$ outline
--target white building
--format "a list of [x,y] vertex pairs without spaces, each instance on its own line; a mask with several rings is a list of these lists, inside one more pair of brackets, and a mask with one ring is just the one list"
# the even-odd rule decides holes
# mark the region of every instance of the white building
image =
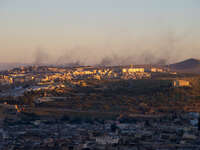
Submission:
[[100,137],[96,137],[96,143],[103,145],[112,144],[118,144],[119,142],[119,137],[117,136],[102,136]]

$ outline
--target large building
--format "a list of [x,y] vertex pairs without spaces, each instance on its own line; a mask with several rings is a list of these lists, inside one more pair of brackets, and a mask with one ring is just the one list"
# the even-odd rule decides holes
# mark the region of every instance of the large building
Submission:
[[144,68],[123,68],[122,71],[124,73],[131,73],[144,72]]
[[173,82],[173,86],[176,87],[189,87],[190,86],[190,82],[186,80],[174,80]]

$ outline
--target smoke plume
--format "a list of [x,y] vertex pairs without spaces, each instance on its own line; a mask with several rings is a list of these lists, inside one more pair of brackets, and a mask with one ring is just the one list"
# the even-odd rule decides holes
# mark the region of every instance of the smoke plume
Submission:
[[35,65],[42,65],[50,63],[49,62],[49,54],[41,48],[38,48],[35,53],[35,57],[34,62]]
[[[116,45],[112,43],[108,46],[105,45],[101,46],[91,47],[77,46],[73,48],[69,48],[63,51],[62,54],[57,54],[59,55],[53,57],[42,48],[38,48],[35,53],[34,64],[52,64],[56,65],[75,66],[91,65],[104,66],[124,65],[137,64],[155,64],[164,65],[185,59],[189,57],[187,48],[191,48],[188,46],[186,46],[185,41],[187,41],[187,35],[183,34],[179,34],[172,31],[167,32],[163,33],[154,37],[145,37],[140,40],[128,44],[124,43],[124,45],[120,47],[112,47],[112,45]],[[104,43],[109,43],[108,41]]]

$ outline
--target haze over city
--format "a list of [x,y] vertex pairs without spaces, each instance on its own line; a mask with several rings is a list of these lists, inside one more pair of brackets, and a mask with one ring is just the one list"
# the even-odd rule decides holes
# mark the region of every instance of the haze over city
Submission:
[[200,23],[200,0],[0,0],[0,126],[0,150],[200,150]]
[[57,1],[51,0],[36,0],[32,1],[22,0],[0,0],[0,52],[1,50],[0,62],[13,63],[49,63],[54,64],[79,63],[85,65],[105,64],[112,65],[119,65],[135,63],[172,63],[191,57],[199,59],[200,49],[199,39],[200,37],[200,22],[199,18],[200,10],[200,2],[197,0],[169,0],[165,1],[155,0],[103,0],[99,1],[95,0],[78,0],[74,1],[70,0],[61,0]]

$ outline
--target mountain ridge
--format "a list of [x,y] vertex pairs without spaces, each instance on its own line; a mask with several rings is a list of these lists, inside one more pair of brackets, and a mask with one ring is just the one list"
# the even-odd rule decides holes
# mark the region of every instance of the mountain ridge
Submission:
[[200,74],[200,60],[198,59],[192,58],[188,58],[190,59],[187,59],[183,61],[175,63],[170,65],[170,69],[174,71],[186,73],[196,73]]

